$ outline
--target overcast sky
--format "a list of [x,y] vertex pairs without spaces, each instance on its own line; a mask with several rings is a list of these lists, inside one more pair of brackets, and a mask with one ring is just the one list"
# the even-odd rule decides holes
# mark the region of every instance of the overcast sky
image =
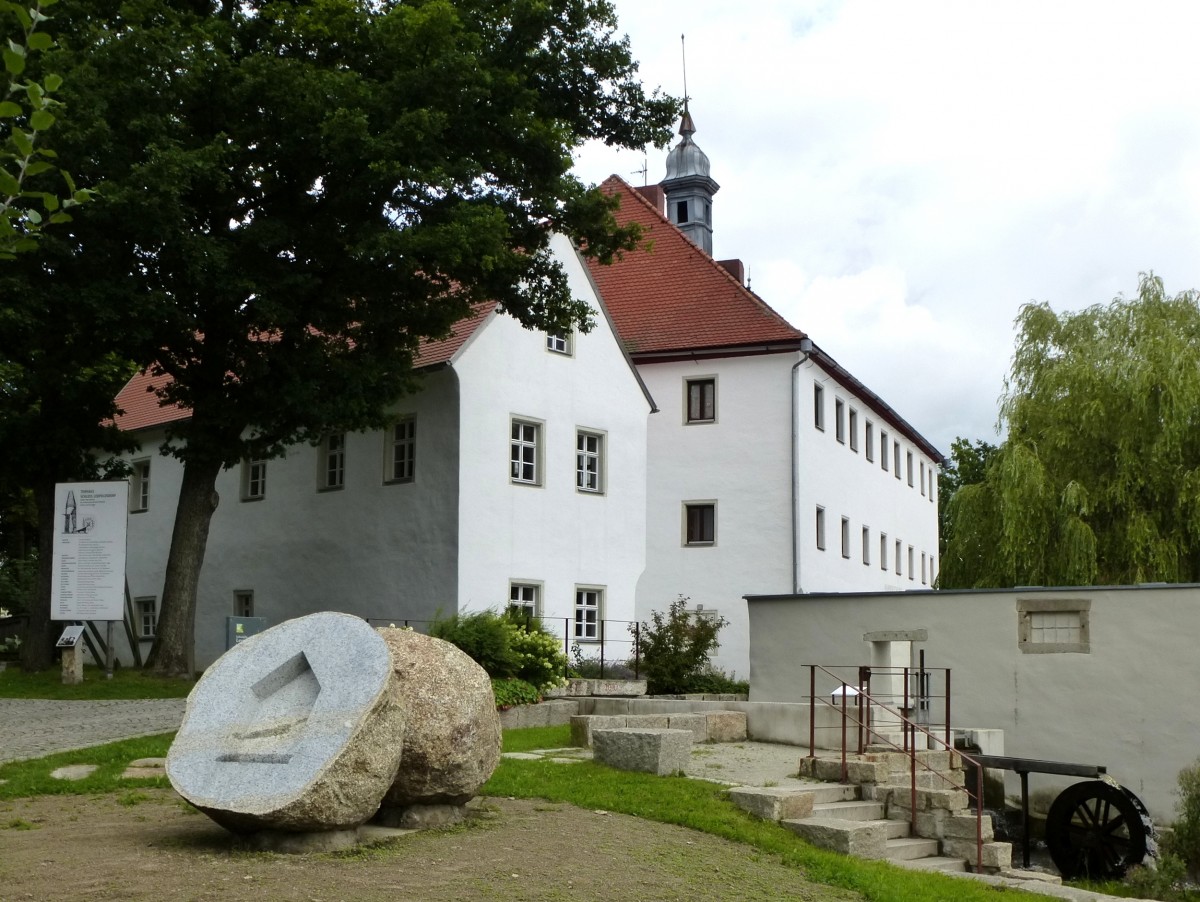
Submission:
[[[1045,300],[1056,310],[1077,309],[1135,293],[1139,271],[1154,270],[1172,294],[1200,286],[1200,2],[1127,2],[811,2],[772,0],[615,0],[622,32],[628,34],[645,84],[683,95],[679,34],[687,34],[687,87],[699,145],[709,156],[720,190],[713,203],[714,257],[743,259],[756,292],[893,406],[945,454],[955,436],[996,440],[997,403],[1013,350],[1013,320],[1023,302]],[[640,185],[643,154],[588,146],[579,155],[576,172],[589,183],[615,173]],[[650,183],[664,178],[665,151],[647,149]]]

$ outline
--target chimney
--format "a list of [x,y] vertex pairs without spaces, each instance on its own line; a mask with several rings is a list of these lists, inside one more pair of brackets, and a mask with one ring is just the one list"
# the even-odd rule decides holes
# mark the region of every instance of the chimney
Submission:
[[666,217],[666,198],[664,189],[658,184],[636,187],[635,190],[653,204],[660,215]]
[[723,268],[741,284],[745,285],[744,263],[739,259],[718,260],[718,264]]

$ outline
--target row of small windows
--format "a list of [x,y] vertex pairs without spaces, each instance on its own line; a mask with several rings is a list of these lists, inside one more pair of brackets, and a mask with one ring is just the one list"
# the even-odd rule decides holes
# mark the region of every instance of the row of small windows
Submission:
[[[518,419],[511,421],[510,450],[510,477],[515,484],[542,485],[543,458],[542,423]],[[383,480],[387,484],[412,482],[415,478],[416,454],[416,417],[405,417],[389,429]],[[604,490],[604,434],[580,429],[576,435],[575,479],[577,490],[601,495]],[[318,447],[318,491],[344,489],[346,469],[346,440],[344,432],[325,436]],[[241,500],[246,501],[262,500],[267,495],[268,460],[263,459],[243,460],[241,475]],[[147,459],[134,462],[132,466],[131,511],[140,512],[149,510],[151,461]]]
[[[840,398],[834,398],[835,438],[839,443],[848,444],[851,451],[859,453],[858,411]],[[922,495],[933,501],[935,490],[935,468],[922,461],[917,461],[918,469],[914,471],[914,453],[909,450],[904,452],[904,470],[909,487],[919,486]],[[824,386],[818,382],[814,382],[814,425],[817,430],[825,431]],[[869,419],[865,419],[863,434],[863,448],[865,459],[872,464],[875,460],[875,424]],[[889,470],[889,433],[885,430],[879,429],[879,455],[880,467],[885,472]],[[900,441],[891,441],[890,448],[893,474],[897,480],[903,479]]]
[[[899,538],[890,543],[887,533],[880,532],[878,538],[878,561],[880,569],[885,572],[889,570],[889,551],[892,551],[891,562],[896,576],[904,576],[904,564],[907,560],[907,574],[909,579],[915,582],[917,578],[917,552],[913,545],[905,545]],[[919,552],[919,577],[922,585],[931,585],[936,579],[934,554]],[[815,509],[815,537],[817,550],[826,551],[826,510],[818,505]],[[842,557],[849,560],[852,556],[851,525],[849,517],[840,517],[840,548]],[[863,525],[861,529],[861,559],[864,566],[871,566],[872,541],[870,527]]]
[[[601,586],[576,586],[572,627],[572,638],[578,641],[597,641],[601,638],[600,633],[601,623],[603,619],[605,588]],[[509,610],[531,619],[542,618],[542,584],[537,582],[514,582],[510,583]]]
[[[138,636],[139,640],[151,640],[155,638],[157,627],[157,596],[141,596],[133,599],[136,618]],[[252,590],[235,590],[234,595],[234,601],[233,605],[234,615],[238,617],[254,617],[254,594]]]

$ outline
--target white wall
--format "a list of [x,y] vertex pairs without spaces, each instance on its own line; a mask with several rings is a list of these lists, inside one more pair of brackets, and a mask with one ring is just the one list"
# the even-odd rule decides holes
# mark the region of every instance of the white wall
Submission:
[[[952,725],[1003,730],[1006,755],[1107,766],[1110,775],[1141,797],[1157,821],[1173,819],[1177,773],[1200,757],[1200,710],[1194,702],[1200,674],[1195,638],[1200,627],[1200,586],[1044,589],[997,591],[810,595],[749,600],[752,647],[751,701],[799,701],[808,697],[808,664],[868,664],[871,646],[862,639],[867,632],[927,630],[926,666],[952,669]],[[1089,600],[1090,652],[1029,654],[1018,647],[1018,602]],[[1033,775],[1031,790],[1064,785],[1053,777]]]
[[[451,363],[460,377],[462,408],[459,598],[462,610],[501,608],[508,603],[510,580],[540,584],[544,618],[573,618],[576,586],[603,587],[603,618],[619,621],[633,621],[635,586],[645,564],[646,431],[650,405],[603,315],[598,313],[591,333],[573,335],[570,356],[547,351],[545,333],[525,330],[512,318],[500,314],[489,321]],[[513,416],[541,423],[541,485],[514,484],[510,478],[510,427]],[[601,433],[604,440],[604,490],[600,494],[578,491],[575,484],[576,429]],[[573,291],[598,310],[600,305],[586,271],[566,239],[555,237],[553,247],[566,268]],[[606,657],[629,655],[632,645],[624,623],[608,625]],[[583,643],[588,656],[600,653]]]
[[[790,374],[797,355],[785,354],[650,364],[639,368],[660,410],[650,420],[647,510],[647,569],[638,587],[638,618],[646,620],[651,610],[665,611],[680,594],[708,610],[716,609],[729,623],[720,634],[720,647],[713,664],[745,680],[749,671],[749,639],[744,598],[746,592],[791,592]],[[687,547],[684,543],[683,506],[686,501],[716,502],[716,544]],[[716,377],[716,420],[711,423],[686,424],[685,381]]]
[[[750,641],[744,595],[793,591],[792,448],[792,388],[796,383],[797,489],[796,545],[800,591],[819,591],[917,588],[931,584],[937,547],[936,484],[931,502],[927,474],[936,471],[931,459],[812,362],[794,353],[648,364],[639,368],[661,411],[651,419],[648,482],[647,571],[639,586],[638,613],[643,620],[651,610],[663,610],[680,594],[708,609],[715,608],[728,620],[714,664],[743,678],[749,674]],[[687,500],[717,501],[717,540],[713,547],[684,547],[680,506]],[[684,386],[688,379],[717,378],[717,415],[715,423],[686,424]],[[813,382],[824,385],[825,430],[815,429]],[[825,507],[825,551],[816,548],[815,508]],[[844,401],[845,443],[836,440],[835,398]],[[892,478],[891,444],[901,439],[901,480]],[[849,518],[850,558],[842,558],[840,542],[841,517]],[[888,570],[879,569],[879,531],[889,534]],[[889,471],[879,468],[880,430],[888,432]],[[894,575],[894,540],[903,541],[903,577]],[[857,411],[857,453],[849,446],[849,411]],[[870,528],[870,564],[862,564],[862,526]],[[873,423],[874,462],[866,460],[865,426]],[[907,485],[906,454],[913,451],[914,486]],[[914,580],[908,581],[907,546],[914,545]],[[921,552],[926,554],[925,584],[921,580]],[[923,464],[926,480],[918,486]]]
[[[394,408],[397,415],[416,415],[416,471],[412,483],[385,484],[385,433],[378,431],[346,435],[345,488],[327,491],[318,490],[320,450],[306,444],[290,447],[285,457],[268,461],[265,498],[254,501],[241,501],[241,467],[221,473],[216,484],[221,501],[213,519],[197,596],[196,657],[198,667],[207,665],[225,650],[225,618],[234,613],[234,591],[253,590],[255,613],[270,624],[320,610],[336,610],[384,620],[431,619],[439,608],[452,614],[457,596],[457,387],[453,372],[442,370],[426,376],[423,391],[401,400]],[[160,597],[182,467],[174,458],[153,457],[149,511],[130,515],[128,571],[132,595]],[[162,437],[146,434],[142,448],[153,453]]]
[[[799,468],[800,592],[900,590],[920,589],[932,586],[938,550],[937,481],[935,474],[933,495],[929,491],[929,472],[937,473],[935,464],[916,445],[810,360],[800,367],[798,374],[800,461]],[[815,427],[814,384],[823,386],[824,431]],[[819,550],[816,539],[816,506],[825,510],[825,549]],[[836,403],[843,401],[845,422],[844,443],[837,440]],[[841,518],[849,519],[849,557],[843,557],[841,542]],[[857,411],[857,450],[851,449],[850,412]],[[881,568],[880,533],[888,536],[887,569]],[[888,435],[887,471],[881,465],[881,432]],[[896,478],[893,444],[900,441],[900,479]],[[863,564],[863,527],[869,529],[868,564]],[[901,541],[901,575],[896,575],[895,542]],[[907,453],[913,454],[913,486],[907,482]],[[865,435],[867,422],[873,425],[870,461]],[[913,569],[908,567],[908,547],[913,546]],[[925,554],[924,580],[920,562]]]

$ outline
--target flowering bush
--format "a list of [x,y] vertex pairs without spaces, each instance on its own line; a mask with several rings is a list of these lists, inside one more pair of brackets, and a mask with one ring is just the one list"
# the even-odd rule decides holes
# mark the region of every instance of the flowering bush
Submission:
[[565,685],[565,671],[568,661],[562,650],[561,641],[537,625],[528,625],[510,620],[510,645],[518,661],[517,677],[532,684],[540,691]]

